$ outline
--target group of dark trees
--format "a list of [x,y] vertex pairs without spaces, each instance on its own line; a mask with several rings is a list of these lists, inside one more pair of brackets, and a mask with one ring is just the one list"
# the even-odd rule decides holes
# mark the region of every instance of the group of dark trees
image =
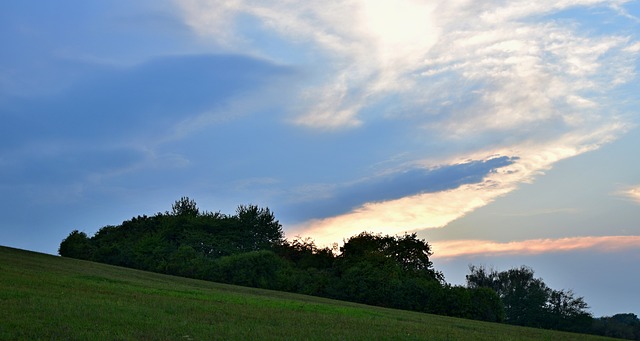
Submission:
[[594,320],[593,329],[593,333],[596,334],[611,337],[635,340],[640,340],[640,320],[637,315],[630,313],[625,313],[621,314],[617,314],[610,317],[601,317]]
[[59,255],[162,273],[240,285],[300,293],[388,307],[489,321],[590,333],[592,324],[598,326],[597,333],[605,335],[624,329],[625,335],[630,335],[627,329],[615,327],[627,324],[616,317],[595,320],[586,311],[587,305],[581,297],[576,298],[571,291],[556,291],[545,286],[541,279],[534,278],[532,270],[524,267],[501,272],[472,266],[465,286],[453,286],[446,283],[442,274],[434,269],[429,258],[432,254],[430,245],[415,234],[392,236],[364,232],[346,240],[341,248],[318,248],[310,238],[297,238],[290,241],[286,240],[280,224],[269,209],[250,205],[238,207],[234,215],[200,211],[194,200],[184,197],[173,204],[172,210],[152,216],[138,216],[117,226],[105,226],[91,237],[76,230],[60,243]]
[[583,297],[578,297],[570,290],[555,290],[547,286],[542,279],[534,277],[534,272],[531,268],[524,266],[503,271],[489,270],[484,267],[470,266],[470,273],[466,276],[468,288],[489,288],[498,295],[503,305],[505,315],[504,322],[510,324],[540,328],[586,333],[635,340],[640,340],[640,319],[634,314],[617,314],[611,317],[594,318],[587,310],[588,306]]
[[489,288],[498,294],[504,305],[506,323],[518,325],[570,331],[586,331],[592,326],[592,317],[586,310],[588,306],[582,297],[575,297],[572,291],[556,290],[547,287],[541,278],[534,278],[534,270],[524,266],[500,272],[482,267],[470,266],[470,274],[466,276],[468,286],[472,288]]

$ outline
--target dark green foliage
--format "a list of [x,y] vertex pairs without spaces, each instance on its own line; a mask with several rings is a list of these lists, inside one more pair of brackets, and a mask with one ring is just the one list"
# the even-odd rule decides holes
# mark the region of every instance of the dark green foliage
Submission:
[[432,253],[428,243],[417,238],[416,234],[406,234],[402,236],[385,236],[364,232],[356,236],[349,238],[341,249],[342,254],[336,258],[333,268],[333,279],[326,288],[326,295],[330,297],[375,305],[414,310],[445,315],[493,321],[500,321],[503,316],[502,304],[494,291],[485,291],[478,295],[475,289],[445,285],[442,274],[434,270],[429,257]]
[[186,197],[182,197],[181,199],[175,202],[172,206],[172,214],[178,216],[199,216],[199,210],[195,201]]
[[444,280],[443,275],[433,269],[433,265],[429,258],[432,254],[431,247],[426,241],[418,239],[416,233],[399,236],[394,236],[374,234],[362,231],[359,235],[349,238],[341,249],[342,252],[341,259],[345,264],[364,261],[376,263],[391,263],[405,273],[410,273],[415,276],[428,278],[440,281]]
[[397,267],[390,263],[369,260],[353,263],[339,271],[339,275],[328,290],[330,295],[335,298],[343,300],[350,300],[361,303],[382,306],[391,306],[392,298],[398,287],[402,279]]
[[93,258],[94,249],[86,233],[75,230],[70,233],[68,237],[64,239],[61,243],[58,251],[61,256],[82,259],[87,260]]
[[507,323],[526,326],[542,327],[543,323],[548,289],[542,280],[533,277],[534,273],[531,269],[524,267],[507,270],[499,274],[499,278],[501,285],[500,294],[505,307],[506,319]]
[[471,301],[470,308],[470,317],[475,319],[493,322],[503,322],[505,315],[504,307],[498,295],[492,290],[488,288],[484,288],[472,288],[470,297]]
[[588,330],[594,321],[591,314],[587,312],[588,306],[582,297],[575,297],[571,290],[557,290],[549,289],[546,307],[546,317],[544,325],[547,328],[570,331],[574,331],[578,332]]
[[268,208],[260,208],[254,205],[246,206],[242,205],[237,208],[236,214],[233,218],[236,220],[238,227],[237,234],[238,238],[241,242],[240,246],[244,252],[271,249],[283,243],[285,239],[282,231],[282,227],[273,214]]
[[251,205],[238,207],[237,215],[229,216],[218,213],[201,212],[194,201],[184,196],[172,205],[172,213],[159,213],[152,217],[139,216],[124,222],[118,226],[104,226],[90,239],[83,233],[74,230],[60,245],[60,255],[169,274],[207,279],[211,275],[214,260],[225,256],[264,249],[276,249],[285,240],[281,226],[270,211]]
[[279,282],[288,267],[287,262],[271,251],[264,250],[260,251],[254,251],[223,257],[216,261],[216,273],[212,279],[219,282],[269,289],[279,289],[281,286]]
[[318,269],[327,269],[332,267],[334,263],[334,254],[332,249],[326,248],[318,249],[311,238],[296,237],[292,242],[283,242],[277,250],[277,253],[282,257],[294,263],[296,267],[303,269],[313,268]]
[[640,320],[638,316],[632,313],[626,313],[622,314],[617,314],[610,317],[603,317],[594,319],[592,329],[594,334],[631,340],[640,340]]

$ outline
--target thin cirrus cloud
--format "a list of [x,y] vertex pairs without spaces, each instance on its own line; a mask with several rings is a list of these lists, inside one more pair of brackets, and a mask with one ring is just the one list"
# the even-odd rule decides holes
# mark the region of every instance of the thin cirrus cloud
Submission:
[[[331,134],[337,130],[366,129],[368,123],[380,120],[405,120],[413,125],[412,133],[427,141],[445,141],[442,150],[414,151],[414,162],[430,167],[448,167],[466,160],[486,160],[495,156],[512,158],[517,161],[496,169],[478,182],[436,192],[408,194],[402,197],[364,202],[348,212],[309,220],[292,228],[296,233],[311,235],[322,241],[331,242],[363,229],[392,233],[443,226],[517,188],[520,183],[529,182],[559,161],[593,150],[616,139],[633,127],[627,113],[617,109],[612,90],[634,78],[638,43],[628,35],[603,32],[588,34],[580,30],[580,18],[563,20],[563,13],[576,9],[597,9],[614,18],[634,18],[623,10],[626,2],[610,0],[477,2],[459,1],[411,1],[393,2],[341,1],[330,4],[307,2],[293,6],[289,1],[223,1],[178,0],[186,22],[198,34],[232,50],[242,50],[290,63],[320,67],[309,86],[300,88],[289,122],[295,126]],[[242,30],[242,22],[248,17],[258,22],[260,32],[278,36],[292,46],[310,48],[313,52],[306,55],[270,56],[270,51]],[[328,64],[324,66],[314,64],[320,59]]]

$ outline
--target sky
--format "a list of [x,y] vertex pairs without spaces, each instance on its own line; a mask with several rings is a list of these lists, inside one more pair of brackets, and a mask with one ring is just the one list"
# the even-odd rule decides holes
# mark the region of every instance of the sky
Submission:
[[272,209],[288,237],[312,237],[319,246],[340,242],[363,231],[394,235],[415,232],[432,246],[434,265],[451,284],[463,284],[470,264],[501,270],[527,265],[553,289],[569,289],[584,297],[595,317],[640,311],[637,284],[640,280],[640,105],[640,2],[622,0],[490,1],[450,0],[345,1],[231,0],[54,1],[12,0],[0,4],[0,245],[56,254],[59,244],[74,228],[91,235],[105,225],[116,225],[137,215],[168,211],[175,200],[188,195],[204,210],[233,214],[239,204],[255,204]]

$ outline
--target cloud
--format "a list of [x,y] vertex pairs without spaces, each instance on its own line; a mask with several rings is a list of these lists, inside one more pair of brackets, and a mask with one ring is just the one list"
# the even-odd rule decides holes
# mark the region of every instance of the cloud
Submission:
[[[564,139],[543,145],[525,145],[516,146],[512,149],[496,150],[487,159],[495,158],[495,155],[518,155],[517,161],[498,167],[485,175],[479,182],[465,184],[458,187],[431,193],[422,193],[406,196],[398,199],[366,203],[344,214],[321,219],[315,219],[293,226],[289,235],[313,236],[320,244],[328,245],[365,230],[395,234],[445,226],[450,222],[492,202],[497,198],[517,189],[519,184],[531,182],[558,161],[598,148],[600,141],[605,141],[620,128],[615,126],[603,127],[601,131],[579,137],[572,134],[567,135]],[[468,158],[475,160],[484,159],[478,154],[468,154]],[[425,160],[425,165],[432,160]],[[455,164],[452,160],[448,164]]]
[[616,252],[640,247],[640,236],[590,236],[588,237],[574,237],[555,239],[538,239],[508,242],[504,243],[485,240],[458,240],[440,241],[432,243],[435,258],[451,258],[468,256],[473,255],[489,255],[493,256],[508,255],[530,255],[560,252],[565,252],[589,249],[601,252]]
[[[558,106],[569,105],[566,98],[582,99],[580,92],[606,84],[607,78],[595,84],[591,78],[607,68],[606,54],[622,49],[628,52],[633,50],[624,36],[585,37],[580,35],[571,27],[563,27],[551,21],[533,22],[528,18],[581,6],[619,8],[624,1],[597,1],[593,0],[531,3],[526,1],[472,3],[460,1],[408,1],[396,2],[344,1],[331,4],[319,3],[297,4],[293,7],[288,1],[237,1],[233,2],[186,0],[178,2],[184,10],[186,22],[198,33],[222,42],[231,49],[259,50],[249,37],[243,36],[238,17],[246,15],[256,18],[264,30],[275,32],[289,40],[291,44],[312,43],[331,62],[324,85],[305,88],[302,97],[306,100],[313,98],[315,102],[292,122],[306,126],[322,128],[355,127],[362,125],[362,110],[386,94],[400,92],[416,101],[436,95],[425,90],[423,83],[433,83],[437,74],[452,71],[467,82],[481,82],[487,85],[467,111],[446,118],[440,125],[448,127],[449,133],[463,134],[471,129],[507,129],[555,119],[570,120],[574,113],[558,110]],[[436,91],[449,93],[446,82]],[[467,116],[466,124],[460,125],[461,116]]]
[[615,194],[640,204],[640,186],[633,186],[616,192]]
[[341,1],[330,3],[305,3],[293,5],[288,1],[217,1],[186,0],[177,2],[183,10],[185,20],[195,32],[233,50],[245,50],[257,55],[270,55],[242,26],[247,16],[259,25],[258,31],[277,35],[294,47],[303,47],[313,52],[306,55],[272,57],[308,70],[310,78],[290,102],[291,122],[295,125],[322,131],[366,129],[373,122],[409,122],[411,136],[424,141],[423,150],[412,150],[414,164],[447,169],[468,160],[487,160],[496,156],[518,159],[475,182],[431,193],[421,193],[419,184],[413,193],[405,192],[402,197],[373,197],[348,212],[309,221],[291,228],[330,243],[365,229],[393,233],[441,226],[491,202],[551,168],[555,162],[594,150],[624,134],[631,126],[624,113],[617,111],[612,89],[634,78],[638,43],[627,35],[606,32],[595,34],[582,29],[587,24],[577,17],[571,22],[553,19],[553,15],[577,8],[593,11],[605,11],[610,18],[623,19],[625,1],[605,0],[531,1],[405,1],[397,2]]
[[[265,30],[276,32],[295,44],[309,43],[314,44],[330,63],[331,77],[327,77],[323,85],[305,87],[299,105],[304,107],[304,112],[292,120],[295,124],[322,129],[334,129],[342,127],[356,127],[360,125],[359,113],[368,101],[375,99],[378,94],[394,89],[405,89],[411,86],[409,79],[400,75],[413,72],[416,65],[420,64],[429,48],[435,43],[439,30],[433,17],[436,4],[426,4],[416,1],[405,1],[401,3],[363,1],[326,3],[296,3],[295,7],[286,1],[238,1],[234,2],[186,0],[178,2],[184,10],[186,22],[197,32],[213,39],[233,50],[253,51],[258,54],[262,52],[251,44],[249,37],[243,37],[236,18],[245,15],[257,18]],[[313,105],[305,102],[313,97]],[[236,30],[228,29],[236,26]]]
[[383,202],[426,193],[431,193],[453,189],[465,184],[480,183],[489,174],[504,166],[512,164],[517,161],[507,157],[497,157],[484,160],[467,161],[456,164],[437,167],[415,167],[399,170],[387,170],[386,172],[345,184],[306,186],[301,191],[311,191],[313,195],[303,195],[301,200],[299,191],[294,191],[295,200],[301,203],[289,206],[285,212],[290,219],[305,219],[330,216],[346,213],[364,204],[374,202]]

